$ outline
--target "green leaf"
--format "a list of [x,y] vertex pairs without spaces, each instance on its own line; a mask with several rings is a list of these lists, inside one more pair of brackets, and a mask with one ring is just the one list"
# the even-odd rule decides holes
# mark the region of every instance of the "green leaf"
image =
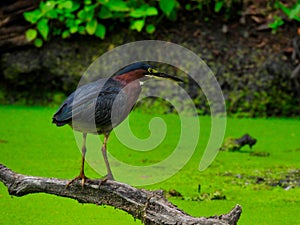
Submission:
[[74,7],[73,5],[73,1],[67,1],[63,0],[65,1],[60,1],[59,4],[59,8],[62,9],[64,8],[70,10]]
[[58,14],[61,16],[64,16],[65,12],[65,10],[63,9],[61,9],[57,7],[54,9],[57,13]]
[[66,10],[66,11],[70,12],[70,13],[75,11],[79,9],[81,5],[80,6],[80,1],[71,1],[72,5],[72,7],[70,7],[70,3],[65,3],[64,7]]
[[109,2],[109,0],[97,0],[97,2],[101,4],[105,4]]
[[173,10],[175,6],[175,2],[176,4],[175,0],[160,0],[159,3],[159,5],[164,14],[167,14],[165,15],[169,16]]
[[145,10],[141,8],[137,8],[139,9],[133,9],[135,10],[131,11],[129,15],[130,15],[130,17],[134,18],[138,18],[146,16],[145,15]]
[[150,34],[154,33],[156,28],[155,27],[153,24],[150,24],[146,26],[146,32]]
[[54,1],[46,1],[43,5],[41,1],[40,7],[42,11],[43,14],[44,12],[44,14],[52,10],[53,10],[56,5],[56,2]]
[[136,21],[132,21],[130,28],[130,29],[134,30],[138,30],[136,31],[140,32],[144,26],[145,22],[145,20],[134,20]]
[[277,5],[286,15],[290,15],[290,12],[292,10],[286,7],[280,2],[277,2],[276,0]]
[[105,2],[105,6],[106,6],[112,11],[122,12],[126,12],[130,10],[131,9],[127,6],[127,2],[120,0],[111,0],[106,3]]
[[68,30],[64,30],[66,31],[63,31],[62,36],[63,39],[69,38],[70,36],[70,32]]
[[298,16],[293,19],[299,22],[300,22],[300,16],[299,18]]
[[75,22],[76,25],[80,25],[83,21],[79,19],[76,19]]
[[37,31],[34,29],[28,29],[25,34],[27,40],[30,41],[34,40],[37,36]]
[[299,17],[300,13],[300,5],[297,5],[296,7],[291,10],[289,15],[288,15],[290,19],[295,19],[296,21]]
[[87,18],[87,12],[83,9],[81,10],[77,13],[78,18],[83,19],[81,20],[86,20]]
[[28,12],[25,12],[23,15],[26,21],[30,22],[31,23],[35,23],[41,18],[42,14],[40,10],[38,9]]
[[72,33],[72,34],[77,32],[78,31],[78,27],[76,26],[72,26],[70,29],[70,33]]
[[58,14],[56,10],[55,11],[54,9],[49,11],[44,15],[47,17],[51,19],[57,19],[58,18]]
[[64,15],[65,18],[75,19],[76,16],[72,13],[68,12],[64,13]]
[[219,1],[215,3],[215,6],[214,10],[216,13],[220,12],[220,11],[222,8],[224,4],[224,1]]
[[92,1],[90,0],[84,0],[84,4],[87,5],[93,4],[92,3]]
[[44,40],[48,40],[47,39],[49,32],[48,19],[41,19],[37,24],[37,29],[43,38]]
[[95,6],[85,6],[84,8],[77,13],[77,16],[81,19],[85,21],[89,21],[92,20],[93,16],[94,16],[94,12]]
[[34,45],[37,47],[41,47],[43,44],[43,40],[39,38],[38,38],[34,41]]
[[111,12],[108,7],[104,6],[102,6],[100,12],[98,13],[98,17],[101,19],[105,19],[112,18],[113,14]]
[[93,35],[96,31],[98,23],[96,19],[94,19],[90,21],[86,24],[86,30],[88,34]]
[[153,16],[158,15],[158,9],[157,11],[156,7],[149,7],[148,9],[147,7],[146,14],[148,16]]
[[130,12],[130,17],[137,18],[139,18],[147,16],[153,16],[158,14],[158,12],[156,8],[154,7],[149,7],[148,5],[144,5],[139,8],[135,9],[134,10]]
[[85,5],[84,10],[86,14],[85,15],[85,19],[88,21],[92,20],[94,16],[94,12],[95,6],[93,5],[91,6],[86,6]]
[[95,30],[95,35],[100,38],[103,39],[104,39],[106,31],[106,27],[102,24],[98,24],[97,27],[96,32]]
[[284,23],[283,19],[281,17],[275,16],[274,20],[273,22],[268,24],[269,27],[273,29],[273,32],[277,30],[278,28],[279,27],[283,25]]

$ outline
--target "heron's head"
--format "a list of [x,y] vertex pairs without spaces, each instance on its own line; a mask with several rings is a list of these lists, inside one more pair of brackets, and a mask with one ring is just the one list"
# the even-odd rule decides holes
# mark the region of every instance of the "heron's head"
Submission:
[[184,82],[181,79],[169,74],[161,72],[155,69],[155,68],[148,64],[143,62],[139,62],[128,65],[117,72],[114,76],[114,78],[125,82],[131,82],[131,81],[145,77],[163,78],[173,80],[177,82]]

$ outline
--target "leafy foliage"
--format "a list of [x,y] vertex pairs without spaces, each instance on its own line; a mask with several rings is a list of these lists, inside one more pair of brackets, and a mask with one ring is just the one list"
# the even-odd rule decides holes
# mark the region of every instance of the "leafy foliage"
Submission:
[[[26,31],[26,37],[28,41],[34,41],[34,43],[37,47],[42,46],[43,42],[48,40],[51,36],[58,35],[63,38],[67,38],[74,34],[78,33],[82,35],[93,35],[103,39],[105,38],[106,32],[109,27],[107,20],[111,21],[116,20],[122,21],[127,20],[130,22],[130,29],[140,31],[145,27],[147,17],[157,16],[159,13],[156,6],[152,6],[145,1],[141,0],[142,1],[104,0],[87,0],[83,1],[73,0],[47,0],[41,2],[38,8],[32,11],[24,13],[24,16],[27,21],[35,25],[35,27],[31,28]],[[176,0],[171,1],[165,1],[161,6],[162,13],[168,16],[175,6]],[[152,34],[155,30],[155,25],[151,23],[146,25],[146,31]],[[151,3],[155,3],[153,0]]]
[[[115,24],[128,24],[128,28],[140,32],[144,30],[150,34],[154,33],[157,26],[163,17],[173,21],[177,19],[178,11],[197,12],[206,22],[212,14],[222,15],[223,19],[227,20],[233,18],[239,14],[243,4],[243,0],[197,0],[191,1],[169,0],[140,0],[136,1],[132,0],[86,0],[82,1],[76,0],[43,0],[37,9],[24,13],[24,18],[35,26],[27,30],[25,35],[28,41],[33,41],[35,45],[39,47],[52,36],[58,35],[65,39],[75,34],[95,36],[104,39],[108,30],[112,30]],[[275,33],[278,28],[284,24],[285,19],[300,22],[300,0],[298,0],[294,3],[284,4],[279,1],[281,0],[276,0],[272,7],[283,12],[283,13],[274,16],[274,21],[268,25]]]
[[[34,44],[38,47],[42,46],[44,41],[48,41],[51,36],[60,36],[65,39],[74,34],[87,35],[92,35],[104,39],[107,31],[113,29],[115,22],[121,23],[125,22],[129,24],[129,29],[140,32],[144,30],[151,35],[156,30],[156,26],[164,16],[172,21],[176,21],[178,9],[195,10],[204,10],[212,5],[214,12],[219,13],[222,9],[230,7],[233,2],[241,2],[241,0],[216,0],[212,1],[204,0],[198,0],[190,2],[180,2],[177,0],[161,0],[157,1],[151,0],[150,1],[142,0],[137,1],[131,0],[86,0],[82,1],[76,0],[43,0],[37,9],[24,13],[24,18],[34,26],[26,31],[26,37],[28,41],[34,41]],[[230,14],[226,11],[226,15]]]
[[[287,16],[289,20],[293,20],[299,22],[300,22],[300,0],[299,0],[290,7],[285,6],[285,5],[278,0],[276,0],[275,4],[275,8],[279,9]],[[269,24],[269,27],[272,28],[273,32],[276,32],[278,28],[284,24],[284,19],[280,16],[275,16],[273,22]]]

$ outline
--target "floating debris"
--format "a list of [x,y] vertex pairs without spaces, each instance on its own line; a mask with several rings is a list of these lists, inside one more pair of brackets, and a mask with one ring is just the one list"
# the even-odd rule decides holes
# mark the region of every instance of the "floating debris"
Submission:
[[225,151],[240,151],[243,146],[248,145],[252,150],[252,146],[253,146],[256,144],[257,140],[248,134],[244,134],[242,137],[238,138],[229,137],[226,139],[225,140],[220,150]]

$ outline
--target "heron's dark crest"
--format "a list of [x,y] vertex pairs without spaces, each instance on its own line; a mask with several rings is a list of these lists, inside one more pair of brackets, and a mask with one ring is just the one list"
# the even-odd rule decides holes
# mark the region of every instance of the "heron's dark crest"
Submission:
[[153,68],[148,64],[143,62],[136,62],[138,63],[134,63],[125,67],[121,69],[117,72],[116,71],[115,76],[117,76],[128,73],[129,72],[137,70],[141,70],[148,71],[149,68]]

